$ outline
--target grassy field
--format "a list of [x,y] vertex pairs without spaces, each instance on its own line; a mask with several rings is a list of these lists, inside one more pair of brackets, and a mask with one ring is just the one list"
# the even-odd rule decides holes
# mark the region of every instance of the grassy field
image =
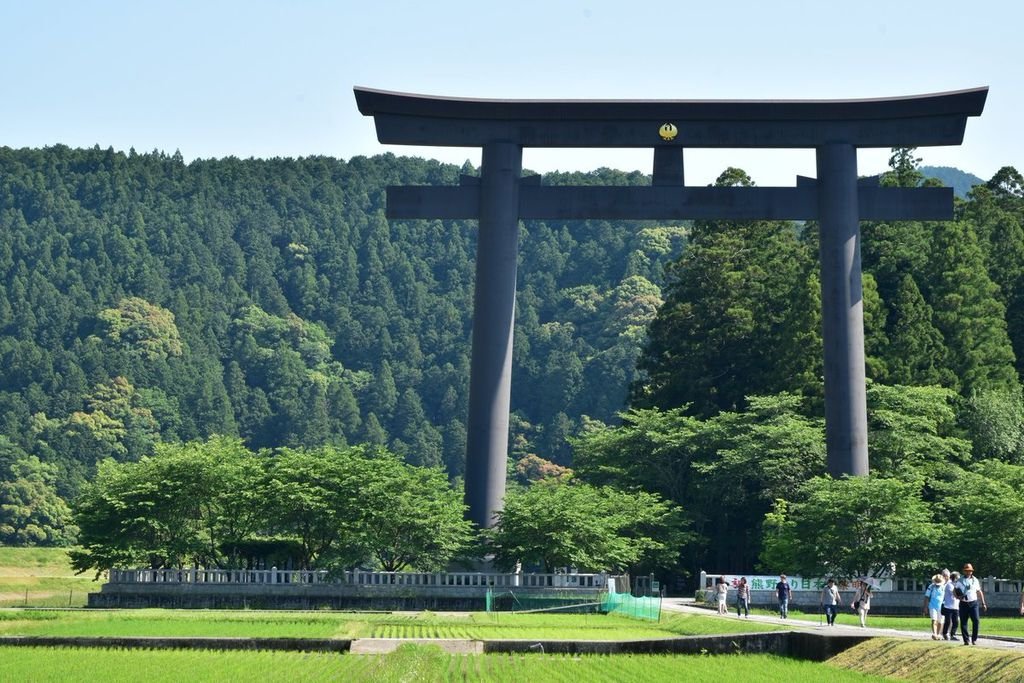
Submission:
[[65,550],[57,548],[22,548],[0,547],[0,607],[19,606],[48,607],[80,607],[85,605],[87,593],[99,590],[100,582],[92,581],[92,574],[76,576],[72,570]]
[[869,674],[919,682],[931,681],[985,683],[993,683],[1024,680],[1024,653],[969,647],[955,647],[929,641],[918,641],[887,639],[871,639],[831,659],[830,663],[843,668]]
[[778,630],[780,626],[717,619],[700,615],[666,614],[661,622],[644,622],[613,615],[594,615],[479,613],[457,614],[423,612],[384,614],[321,612],[166,610],[157,609],[113,611],[8,609],[0,612],[0,635],[93,636],[149,636],[374,638],[536,639],[621,640],[726,633]]
[[407,645],[390,655],[369,656],[314,653],[80,649],[0,647],[0,680],[35,681],[99,681],[110,682],[145,680],[149,683],[182,680],[184,671],[190,681],[250,680],[271,681],[309,681],[330,680],[386,682],[395,681],[643,681],[647,683],[685,681],[699,682],[742,681],[750,683],[785,681],[792,683],[827,681],[840,683],[889,680],[831,666],[765,655],[735,656],[638,656],[484,655],[470,656],[445,654],[437,648]]

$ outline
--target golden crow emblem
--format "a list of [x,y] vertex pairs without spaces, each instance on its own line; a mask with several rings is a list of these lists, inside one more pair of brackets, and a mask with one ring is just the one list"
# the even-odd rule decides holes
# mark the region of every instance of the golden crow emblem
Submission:
[[678,129],[673,123],[664,123],[659,129],[659,136],[665,141],[671,141],[678,135]]

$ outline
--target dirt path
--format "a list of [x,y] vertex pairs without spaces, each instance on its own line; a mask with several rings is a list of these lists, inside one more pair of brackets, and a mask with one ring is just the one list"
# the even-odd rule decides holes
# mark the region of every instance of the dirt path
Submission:
[[458,639],[411,639],[361,638],[352,641],[350,654],[365,654],[378,655],[394,652],[400,645],[407,644],[431,645],[439,647],[445,652],[452,654],[483,654],[483,645],[482,641]]

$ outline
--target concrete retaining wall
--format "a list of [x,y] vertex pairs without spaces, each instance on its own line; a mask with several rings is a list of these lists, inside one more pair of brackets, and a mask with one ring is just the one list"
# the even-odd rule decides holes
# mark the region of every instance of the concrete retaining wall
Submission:
[[[282,609],[311,610],[322,609],[388,611],[398,610],[465,611],[481,611],[485,609],[486,587],[452,587],[322,584],[261,585],[251,584],[105,584],[98,593],[89,593],[87,606],[97,608],[150,608],[235,609]],[[577,590],[562,597],[558,591],[539,589],[520,589],[516,592],[522,596],[542,595],[551,607],[599,601],[599,594]]]
[[591,654],[773,654],[817,661],[823,661],[870,638],[865,635],[842,635],[781,631],[761,633],[697,636],[675,638],[624,641],[488,640],[483,643],[484,652]]
[[[680,637],[676,638],[623,641],[513,640],[488,640],[482,642],[482,652],[489,653],[641,654],[772,654],[816,661],[823,661],[869,638],[869,636],[782,632]],[[117,648],[136,649],[274,650],[347,653],[361,642],[376,639],[346,640],[292,638],[77,637],[0,636],[0,646]],[[417,644],[431,644],[428,640],[416,639]]]
[[14,636],[0,636],[0,646],[51,647],[117,648],[130,649],[192,649],[215,650],[274,650],[312,652],[346,652],[350,650],[352,640],[301,638],[235,638],[213,637],[93,637]]

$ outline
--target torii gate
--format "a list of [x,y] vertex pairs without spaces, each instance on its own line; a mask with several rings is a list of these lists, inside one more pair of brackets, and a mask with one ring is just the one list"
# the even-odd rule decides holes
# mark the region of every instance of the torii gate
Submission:
[[[628,219],[815,220],[819,221],[824,357],[827,464],[833,476],[868,474],[867,426],[859,220],[951,220],[954,196],[951,188],[891,188],[857,182],[856,149],[961,145],[968,117],[982,114],[988,88],[887,99],[801,101],[599,100],[493,100],[432,97],[355,87],[358,111],[373,118],[381,144],[482,147],[481,178],[463,176],[458,187],[387,187],[387,217],[399,219],[475,219],[479,220],[467,441],[465,496],[471,520],[481,527],[493,526],[495,512],[501,509],[505,488],[519,219]],[[538,176],[521,177],[523,147],[649,147],[654,149],[653,181],[650,187],[543,187]],[[684,183],[683,148],[815,148],[818,179],[798,178],[797,187],[687,187]]]

